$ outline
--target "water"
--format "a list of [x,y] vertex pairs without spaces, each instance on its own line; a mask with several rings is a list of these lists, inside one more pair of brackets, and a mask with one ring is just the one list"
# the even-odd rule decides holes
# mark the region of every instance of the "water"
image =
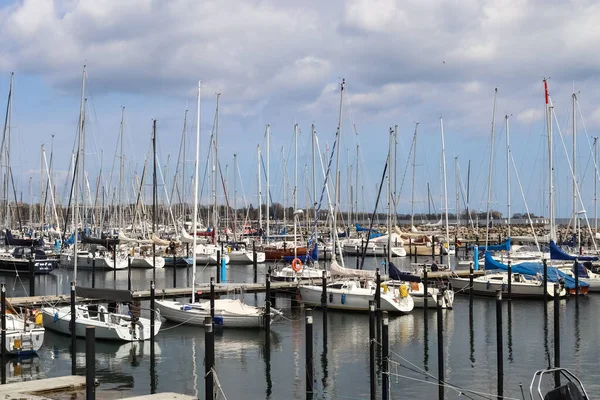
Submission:
[[[305,363],[304,310],[287,296],[277,297],[276,307],[284,311],[286,319],[272,326],[270,350],[266,347],[265,332],[226,330],[217,334],[215,343],[216,367],[220,388],[228,399],[296,399],[305,398]],[[96,343],[96,369],[100,384],[98,398],[110,399],[159,392],[174,391],[204,398],[204,329],[165,324],[156,338],[156,361],[151,369],[150,343]],[[496,307],[494,299],[475,298],[472,319],[468,307],[468,296],[456,296],[454,310],[443,310],[445,377],[447,382],[462,388],[486,394],[496,394]],[[363,399],[369,396],[368,315],[328,311],[328,341],[323,344],[322,313],[314,311],[314,370],[316,399]],[[553,360],[553,302],[513,300],[509,313],[507,302],[503,302],[504,396],[521,399],[520,382],[527,397],[531,378],[535,370],[547,367],[549,357]],[[391,398],[437,399],[437,318],[434,310],[429,310],[426,325],[422,309],[415,309],[410,315],[390,317],[390,342]],[[600,298],[592,294],[576,303],[573,299],[560,301],[561,335],[561,365],[569,368],[585,383],[588,393],[598,393],[600,383],[589,372],[595,370],[600,354],[595,338],[600,326],[595,314],[600,307]],[[7,365],[9,381],[70,375],[70,338],[47,331],[44,344],[37,358],[21,362],[9,361]],[[59,270],[49,275],[35,277],[37,294],[67,294],[73,271]],[[251,282],[254,270],[249,266],[228,266],[228,279],[237,282]],[[24,296],[28,283],[24,278],[4,277],[9,296]],[[133,270],[132,285],[134,289],[148,289],[153,270]],[[156,270],[157,296],[161,287],[173,287],[173,269]],[[113,272],[97,272],[96,285],[113,287]],[[78,340],[78,373],[83,375],[85,370],[84,340]],[[198,282],[207,282],[215,272],[215,267],[198,270]],[[244,302],[259,305],[264,304],[264,295],[244,294]],[[177,271],[178,286],[187,286],[188,270],[180,267]],[[127,271],[117,271],[117,288],[127,288]],[[79,285],[91,285],[90,271],[78,271]],[[447,399],[459,398],[459,390],[445,389]],[[266,265],[259,265],[258,279],[264,281]],[[369,259],[368,268],[374,268],[381,260]],[[404,258],[396,264],[407,265],[411,262]],[[470,398],[482,398],[472,393],[465,392]]]

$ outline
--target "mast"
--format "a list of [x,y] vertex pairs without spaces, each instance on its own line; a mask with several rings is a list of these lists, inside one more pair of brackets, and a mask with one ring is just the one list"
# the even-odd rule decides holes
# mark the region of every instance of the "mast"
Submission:
[[507,212],[508,234],[509,239],[511,236],[511,187],[510,180],[511,176],[510,169],[510,158],[511,154],[510,147],[509,124],[509,116],[505,114],[506,132],[506,136],[507,158]]
[[[153,132],[152,136],[153,156],[153,191],[152,212],[153,218],[152,231],[153,235],[157,233],[157,172],[156,168],[157,164],[156,145],[156,118],[153,122]],[[156,282],[156,245],[153,240],[153,281]]]
[[269,222],[270,216],[270,185],[269,187],[270,181],[270,124],[267,124],[266,128],[267,144],[267,157],[266,176],[267,174],[266,183],[266,187],[267,185],[266,192],[266,240],[269,241],[270,231],[270,220]]
[[[8,107],[8,118],[7,137],[6,158],[7,162],[6,175],[6,191],[5,191],[7,202],[7,219],[12,227],[12,216],[10,212],[9,188],[10,184],[11,168],[10,158],[11,148],[12,121],[13,101],[14,79],[14,72],[11,72],[10,87],[10,101]],[[16,204],[16,198],[15,200],[15,206]]]
[[398,138],[398,127],[397,123],[394,127],[394,161],[393,184],[394,188],[393,191],[393,195],[394,217],[394,224],[397,225],[397,212],[398,206],[397,189],[397,160]]
[[597,149],[598,137],[594,137],[593,139],[594,157],[594,163],[596,171],[594,178],[594,226],[595,231],[596,233],[598,228],[597,209],[597,189],[598,173],[597,169],[598,164]]
[[[182,202],[182,214],[183,222],[185,222],[186,208],[186,196],[185,198],[186,179],[185,168],[187,159],[186,158],[186,147],[187,125],[187,119],[188,109],[186,108],[184,115],[183,138],[182,138],[183,145],[182,180],[182,187],[181,192],[182,192],[181,196]],[[193,228],[196,229],[196,227]]]
[[120,160],[119,183],[118,199],[119,211],[119,229],[123,229],[123,205],[122,200],[123,184],[124,164],[123,145],[124,137],[123,139],[124,133],[124,114],[125,108],[123,105],[122,110],[120,129]]
[[[387,245],[387,251],[386,258],[388,269],[391,261],[391,233],[392,235],[391,226],[391,208],[393,204],[392,195],[392,186],[391,184],[393,171],[390,167],[390,171],[388,172],[387,193],[387,201],[388,205],[387,210],[387,228],[388,232]],[[389,143],[387,161],[388,164],[391,164],[392,147],[393,143],[394,135],[394,131],[390,126],[389,133]]]
[[493,111],[491,132],[490,151],[488,178],[487,203],[486,228],[486,235],[485,248],[487,249],[489,241],[489,233],[490,215],[491,193],[491,189],[493,169],[494,142],[495,140],[495,115],[496,111],[497,91],[496,87],[494,93],[494,98]]
[[[74,203],[73,208],[74,230],[74,282],[77,283],[78,251],[78,221],[79,217],[77,207],[79,199],[78,193],[79,191],[79,184],[78,180],[79,174],[79,167],[74,163]],[[81,145],[85,121],[85,81],[86,65],[84,65],[82,75],[82,85],[80,109],[80,116],[79,120],[80,122],[78,139],[77,156],[75,158],[75,162],[79,161],[79,157],[81,150]]]
[[[282,188],[283,186],[283,224],[285,230],[286,223],[286,219],[287,215],[286,210],[286,177],[287,173],[286,169],[287,165],[284,152],[284,146],[282,146],[281,150],[282,164],[283,172],[282,170],[283,183]],[[274,212],[275,214],[275,209]]]
[[236,235],[237,227],[237,198],[236,179],[238,167],[237,166],[237,155],[238,154],[234,153],[234,160],[233,185],[234,197],[233,202],[234,224],[233,234],[234,236],[234,241],[237,241]]
[[197,231],[196,227],[197,223],[198,207],[198,184],[199,180],[198,173],[199,156],[200,144],[200,112],[201,90],[201,81],[198,81],[197,115],[196,136],[196,149],[194,169],[194,193],[193,198],[194,202],[193,207],[193,254],[192,283],[191,281],[192,294],[191,301],[195,304],[195,290],[196,268],[196,257],[197,235]]
[[577,233],[577,186],[576,167],[577,161],[576,154],[577,140],[576,136],[577,132],[576,115],[576,93],[572,93],[572,108],[573,128],[573,162],[572,166],[573,172],[573,200],[572,211],[573,213],[572,220],[573,234]]
[[[419,122],[415,122],[415,129],[413,137],[413,141],[412,145],[413,149],[413,162],[412,179],[411,202],[411,230],[414,225],[414,202],[415,190],[414,189],[415,183],[416,157],[416,149],[417,131]],[[429,192],[429,182],[428,184],[428,194]]]
[[474,228],[471,217],[470,211],[470,207],[469,203],[470,199],[470,178],[471,164],[471,160],[468,161],[467,180],[467,185],[466,202],[467,220],[468,224],[469,222],[471,223],[471,227]]
[[[340,187],[340,156],[341,142],[342,120],[342,114],[343,98],[345,82],[343,78],[340,87],[340,98],[338,120],[338,124],[336,136],[337,143],[336,166],[336,170],[335,175],[336,177],[334,191],[334,202],[333,213],[332,217],[333,233],[334,237],[332,243],[333,251],[334,257],[336,253],[337,231],[337,217],[338,199]],[[342,258],[340,251],[340,257]]]
[[316,133],[314,123],[311,126],[311,136],[312,144],[311,148],[312,154],[312,172],[313,194],[313,202],[314,218],[316,221],[317,217],[316,212],[317,202],[316,195],[317,197],[316,180],[316,167],[315,165],[316,161],[315,148],[316,144],[315,143],[315,139]]
[[40,216],[40,226],[42,233],[44,228],[44,207],[45,191],[44,158],[44,143],[41,146],[41,164],[40,168],[41,188],[41,193],[39,209]]
[[440,116],[441,139],[442,149],[442,157],[443,183],[444,194],[445,214],[445,225],[446,241],[445,245],[448,246],[449,244],[449,232],[448,209],[448,201],[447,186],[446,165],[445,148],[445,144],[443,124],[443,120]]
[[299,218],[297,212],[297,200],[298,176],[297,172],[298,166],[298,125],[297,122],[294,126],[294,144],[295,154],[294,158],[295,162],[294,169],[294,179],[293,202],[293,206],[294,228],[294,253],[295,259],[297,256],[297,238],[296,225]]
[[455,184],[456,200],[455,198],[456,206],[456,214],[457,232],[460,225],[459,200],[459,172],[458,157],[455,157]]
[[219,168],[218,151],[218,143],[219,121],[219,105],[220,93],[216,93],[216,122],[215,127],[214,150],[214,156],[213,179],[213,183],[214,187],[213,192],[213,201],[214,205],[213,220],[213,230],[214,228],[213,244],[216,244],[218,239],[218,234],[219,232],[217,227],[218,221],[218,205],[217,207],[218,186],[217,182],[218,178],[217,169]]
[[359,146],[357,143],[356,148],[356,157],[355,178],[355,207],[354,205],[356,216],[355,223],[358,223],[358,219],[359,214],[358,207],[358,184],[359,164]]
[[547,80],[543,79],[545,94],[546,113],[548,134],[549,173],[549,203],[550,235],[550,240],[555,240],[555,233],[554,202],[553,172],[553,160],[552,137],[552,109],[553,107],[550,102]]
[[262,202],[261,179],[261,150],[260,145],[257,145],[257,165],[258,169],[257,173],[258,195],[258,222],[259,230],[262,229]]

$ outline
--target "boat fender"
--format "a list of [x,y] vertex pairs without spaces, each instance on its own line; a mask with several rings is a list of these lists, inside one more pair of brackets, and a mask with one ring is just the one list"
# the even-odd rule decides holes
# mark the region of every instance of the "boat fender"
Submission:
[[490,281],[487,281],[486,285],[486,289],[490,289],[491,285]]
[[213,319],[214,325],[221,326],[225,325],[224,324],[224,320],[222,316],[215,316]]
[[401,285],[400,288],[400,297],[402,298],[404,298],[408,297],[409,293],[408,288],[406,285]]
[[341,295],[341,304],[345,304],[346,295],[347,294],[343,293]]
[[333,303],[333,297],[334,299],[333,294],[333,293],[330,292],[329,295],[329,302],[332,303]]
[[380,285],[383,290],[383,292],[385,295],[388,291],[388,285],[384,283],[383,283]]
[[53,319],[53,322],[57,322],[59,320],[59,316],[58,312],[55,312]]
[[179,308],[184,311],[188,311],[192,309],[191,306],[187,305],[184,305]]
[[302,261],[298,258],[294,258],[294,259],[292,262],[292,268],[294,272],[299,272],[302,268]]
[[43,317],[42,313],[37,313],[35,316],[35,324],[38,326],[43,326]]

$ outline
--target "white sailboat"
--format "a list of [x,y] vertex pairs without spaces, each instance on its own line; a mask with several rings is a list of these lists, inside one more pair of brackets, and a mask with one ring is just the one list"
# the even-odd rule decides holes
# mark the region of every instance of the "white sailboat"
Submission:
[[[554,297],[554,282],[548,282],[546,289],[543,289],[543,281],[539,279],[529,279],[523,274],[513,273],[511,277],[511,294],[512,298],[544,298],[544,291],[550,298]],[[473,294],[483,296],[495,296],[497,290],[502,290],[503,296],[508,295],[508,274],[504,272],[494,272],[473,279]],[[469,278],[462,278],[453,276],[448,278],[448,280],[455,292],[469,293],[469,288],[470,282]],[[566,296],[566,289],[561,286],[560,297]]]
[[[138,318],[128,315],[116,312],[110,312],[103,306],[81,305],[77,305],[76,309],[75,330],[78,337],[86,337],[86,327],[91,326],[95,327],[95,331],[96,339],[106,340],[129,341],[141,341],[150,339],[150,320],[146,318]],[[45,307],[41,309],[44,325],[47,329],[69,335],[71,334],[71,319],[70,306],[65,307]],[[158,314],[155,323],[155,331],[157,334],[161,326],[160,315]]]
[[45,331],[42,323],[41,316],[34,319],[35,321],[25,320],[20,316],[15,313],[7,311],[6,316],[6,353],[10,355],[23,356],[37,352],[41,347],[43,343]]
[[[196,268],[198,253],[197,235],[193,235],[193,242],[192,271],[191,303],[183,303],[176,301],[156,300],[156,305],[165,319],[178,323],[196,326],[203,325],[204,318],[211,317],[211,308],[210,301],[196,301],[195,285],[196,275]],[[247,305],[238,300],[218,299],[214,303],[214,324],[229,328],[264,328],[265,309]],[[193,226],[197,227],[198,211],[198,168],[200,137],[200,114],[201,82],[198,82],[198,89],[196,143],[194,194]],[[275,321],[282,313],[272,308],[270,313],[271,321]]]

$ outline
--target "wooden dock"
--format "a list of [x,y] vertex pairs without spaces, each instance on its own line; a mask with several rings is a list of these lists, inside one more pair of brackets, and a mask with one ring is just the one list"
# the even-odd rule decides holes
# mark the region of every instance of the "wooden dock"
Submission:
[[30,400],[45,400],[44,394],[50,393],[70,391],[76,391],[85,388],[86,376],[65,376],[60,377],[18,382],[0,385],[0,398],[4,400],[21,400],[25,399]]
[[[17,297],[9,298],[8,301],[15,307],[35,307],[48,306],[49,304],[58,305],[65,305],[70,303],[70,296],[68,295],[58,295],[23,297]],[[215,294],[219,296],[224,295],[248,293],[265,293],[267,284],[263,283],[237,283],[215,284]],[[191,297],[191,288],[167,288],[163,289],[157,288],[155,292],[156,299],[169,299]],[[439,280],[447,280],[449,276],[453,275],[461,277],[469,277],[469,270],[464,270],[450,271],[446,270],[444,271],[428,272],[428,278],[430,281]],[[294,282],[271,282],[270,287],[272,293],[295,293],[300,283]],[[208,298],[210,295],[210,284],[203,283],[195,288],[196,294],[199,298]],[[150,290],[132,291],[132,296],[134,300],[145,301],[150,300]],[[76,302],[94,302],[95,300],[78,297]],[[321,285],[321,279],[316,279],[309,283],[313,285]],[[479,276],[485,274],[484,270],[474,271],[474,276]]]

